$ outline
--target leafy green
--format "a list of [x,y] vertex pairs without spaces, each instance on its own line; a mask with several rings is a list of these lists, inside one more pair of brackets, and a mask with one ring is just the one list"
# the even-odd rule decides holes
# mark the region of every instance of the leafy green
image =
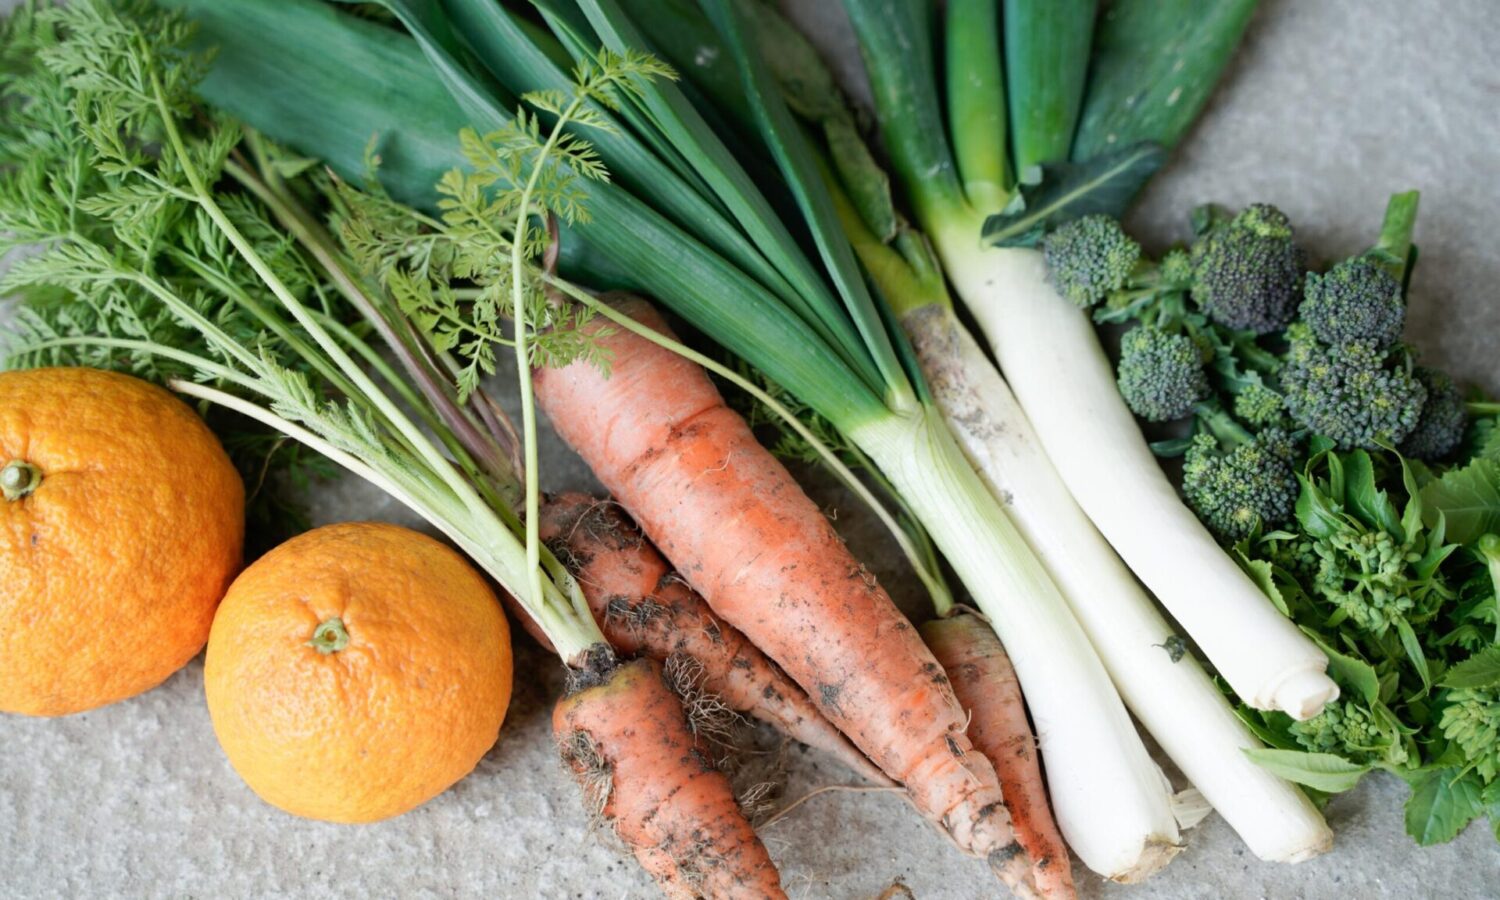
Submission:
[[1458,769],[1444,768],[1421,773],[1414,782],[1411,794],[1405,806],[1405,825],[1407,833],[1420,845],[1427,846],[1452,840],[1472,820],[1486,811],[1482,798],[1486,792],[1476,776]]
[[1450,470],[1423,488],[1424,515],[1430,523],[1441,517],[1446,520],[1449,534],[1453,540],[1468,544],[1486,533],[1500,532],[1500,461],[1489,458],[1477,458],[1464,467]]
[[1326,753],[1315,753],[1268,748],[1253,748],[1244,750],[1246,755],[1268,770],[1286,779],[1324,792],[1337,793],[1352,789],[1370,768],[1354,764],[1337,755]]
[[985,218],[981,239],[991,246],[1035,246],[1049,227],[1090,214],[1120,215],[1139,189],[1165,163],[1166,153],[1158,144],[1140,143],[1096,157],[1086,162],[1059,162],[1042,164],[1031,180],[1023,179],[1008,208]]
[[1441,680],[1442,686],[1450,688],[1491,688],[1500,687],[1500,644],[1485,649],[1449,669]]

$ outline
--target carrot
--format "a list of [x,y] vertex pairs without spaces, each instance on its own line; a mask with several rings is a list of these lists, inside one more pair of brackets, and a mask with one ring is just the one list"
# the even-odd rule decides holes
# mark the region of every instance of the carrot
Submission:
[[[798,683],[825,715],[894,780],[904,785],[917,809],[948,832],[961,849],[988,859],[1007,883],[1028,889],[1029,867],[1015,840],[992,765],[971,747],[963,713],[942,670],[917,633],[875,581],[851,555],[820,511],[724,401],[700,366],[628,330],[616,328],[599,340],[612,358],[608,375],[586,362],[536,372],[534,385],[539,402],[554,426],[717,614],[741,631]],[[660,314],[639,298],[615,299],[618,309],[661,334],[671,334]]]
[[734,627],[718,618],[701,598],[670,567],[618,505],[576,492],[550,497],[542,508],[541,537],[575,575],[595,616],[614,649],[628,658],[643,654],[664,664],[673,657],[693,659],[701,673],[698,686],[734,710],[767,722],[787,736],[830,754],[855,772],[880,785],[891,782],[820,713],[803,691]]
[[1040,894],[1050,898],[1070,898],[1075,895],[1068,852],[1052,816],[1040,770],[1035,740],[1030,727],[1017,678],[1008,657],[993,629],[977,616],[963,614],[926,622],[920,629],[923,638],[945,670],[959,700],[971,715],[968,733],[976,749],[992,762],[997,772],[1019,841],[1032,859],[1032,874]]
[[696,748],[681,705],[665,681],[661,665],[647,658],[615,666],[612,659],[582,671],[579,688],[558,702],[553,715],[554,739],[597,815],[608,821],[669,898],[785,898],[778,872],[735,799],[728,779]]

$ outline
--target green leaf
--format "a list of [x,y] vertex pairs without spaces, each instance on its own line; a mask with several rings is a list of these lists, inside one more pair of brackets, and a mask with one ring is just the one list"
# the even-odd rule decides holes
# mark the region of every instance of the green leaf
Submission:
[[1452,840],[1470,822],[1484,811],[1481,784],[1477,774],[1453,768],[1425,771],[1413,784],[1412,792],[1405,805],[1405,824],[1407,833],[1420,845],[1428,846]]
[[1003,21],[1003,57],[1009,105],[1009,125],[1016,171],[1023,173],[1034,165],[1064,160],[1070,150],[1088,75],[1093,28],[1098,5],[1097,0],[1005,0],[1001,17]]
[[1299,472],[1298,479],[1302,487],[1295,505],[1295,514],[1304,531],[1314,538],[1328,538],[1344,528],[1345,523],[1333,502],[1318,486],[1315,480]]
[[1377,488],[1375,479],[1373,462],[1366,450],[1358,449],[1344,457],[1345,482],[1344,489],[1344,502],[1353,514],[1371,528],[1383,529],[1399,540],[1405,537],[1401,518],[1386,492]]
[[1341,653],[1325,643],[1317,633],[1304,625],[1301,630],[1308,635],[1329,658],[1331,672],[1336,681],[1342,686],[1355,690],[1368,704],[1374,704],[1379,701],[1380,688],[1379,677],[1373,666],[1363,660]]
[[937,82],[942,70],[935,58],[933,5],[927,0],[843,0],[842,4],[857,37],[881,127],[884,146],[900,182],[919,210],[925,207],[936,214],[956,216],[967,212],[967,204],[950,147]]
[[1236,549],[1234,555],[1241,568],[1271,601],[1283,615],[1290,617],[1291,613],[1284,597],[1275,583],[1273,566],[1267,561],[1248,557],[1244,552]]
[[1482,795],[1481,800],[1487,812],[1489,823],[1497,841],[1500,841],[1500,778],[1488,784]]
[[1420,641],[1410,623],[1404,618],[1396,618],[1395,623],[1402,644],[1408,658],[1423,683],[1424,691],[1431,689],[1432,681],[1427,659]]
[[1402,513],[1401,526],[1407,539],[1415,539],[1423,522],[1423,506],[1421,489],[1416,466],[1420,466],[1425,470],[1425,464],[1418,461],[1410,461],[1398,454],[1401,466],[1403,485],[1407,494],[1408,499]]
[[1423,517],[1429,526],[1436,524],[1439,514],[1446,519],[1449,540],[1462,544],[1470,543],[1486,533],[1500,531],[1500,461],[1479,458],[1462,468],[1451,470],[1424,488],[1421,493],[1424,506]]
[[1265,712],[1252,709],[1240,703],[1235,708],[1235,716],[1258,738],[1264,743],[1274,748],[1289,750],[1297,750],[1300,746],[1287,730],[1291,719],[1282,712]]
[[1491,688],[1500,686],[1500,643],[1485,648],[1449,669],[1440,682],[1444,688]]
[[987,217],[982,230],[983,243],[994,246],[1034,246],[1048,229],[1088,214],[1120,215],[1138,190],[1165,163],[1166,153],[1158,144],[1142,143],[1080,163],[1052,163],[1041,165],[1040,180],[1020,184],[1018,197],[1006,210]]
[[1089,158],[1114,147],[1149,139],[1171,149],[1189,128],[1212,93],[1235,50],[1256,7],[1256,0],[1115,0],[1107,6],[1096,28],[1088,84],[1072,152],[1074,158]]
[[1364,774],[1370,770],[1368,766],[1358,765],[1334,754],[1263,748],[1246,748],[1243,752],[1261,767],[1282,778],[1329,793],[1339,793],[1353,788]]

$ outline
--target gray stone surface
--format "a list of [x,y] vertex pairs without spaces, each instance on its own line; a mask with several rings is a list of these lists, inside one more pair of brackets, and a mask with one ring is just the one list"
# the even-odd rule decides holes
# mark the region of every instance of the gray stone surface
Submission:
[[[649,883],[617,845],[587,828],[575,791],[550,753],[546,721],[560,682],[552,660],[518,640],[518,693],[501,740],[471,777],[413,814],[374,826],[342,827],[294,819],[262,804],[234,774],[216,745],[203,704],[201,663],[195,662],[152,693],[93,713],[50,721],[0,715],[0,897],[189,896],[612,898],[652,895]],[[1422,264],[1416,279],[1411,338],[1434,358],[1494,391],[1499,389],[1496,233],[1500,233],[1500,72],[1492,49],[1500,43],[1498,8],[1485,0],[1279,0],[1262,10],[1227,88],[1133,217],[1136,228],[1158,245],[1183,236],[1186,209],[1200,201],[1273,201],[1289,211],[1312,250],[1327,257],[1360,249],[1376,229],[1386,193],[1411,186],[1423,189]],[[1188,834],[1188,848],[1166,872],[1141,887],[1110,886],[1080,870],[1081,893],[1089,897],[1189,898],[1500,897],[1500,849],[1481,825],[1446,846],[1419,851],[1401,832],[1400,803],[1406,788],[1391,778],[1371,778],[1327,809],[1339,839],[1334,853],[1296,868],[1260,863],[1216,816]],[[980,864],[958,857],[895,796],[827,792],[812,799],[763,834],[795,898],[872,898],[898,877],[920,898],[971,898],[1001,894]],[[919,611],[922,599],[878,529],[838,491],[811,474],[811,490],[903,605]],[[321,489],[318,520],[412,519],[379,493],[347,480]],[[796,11],[858,72],[831,0],[799,0]],[[792,749],[786,798],[844,779],[834,766]],[[553,441],[543,456],[547,486],[583,487],[592,482],[580,463]]]

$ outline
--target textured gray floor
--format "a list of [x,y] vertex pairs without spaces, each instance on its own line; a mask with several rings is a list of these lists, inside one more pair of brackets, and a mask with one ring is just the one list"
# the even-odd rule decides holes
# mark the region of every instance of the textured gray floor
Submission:
[[[54,722],[0,715],[0,897],[195,896],[610,898],[651,895],[650,885],[618,848],[587,830],[576,794],[550,753],[546,721],[559,682],[552,662],[518,641],[518,695],[499,744],[471,777],[427,806],[390,823],[354,828],[299,821],[263,805],[232,773],[214,741],[202,700],[201,664],[195,662],[153,693],[96,712]],[[1135,216],[1135,227],[1159,245],[1183,236],[1186,209],[1202,200],[1276,202],[1290,213],[1313,252],[1330,257],[1362,248],[1376,229],[1386,193],[1413,186],[1425,192],[1410,338],[1456,373],[1500,391],[1496,343],[1500,181],[1500,7],[1485,0],[1272,0],[1261,13],[1226,90]],[[1084,896],[1154,898],[1500,897],[1500,846],[1479,826],[1449,845],[1419,851],[1401,833],[1399,802],[1406,788],[1390,779],[1368,779],[1357,791],[1333,800],[1327,813],[1339,837],[1334,853],[1296,868],[1259,863],[1215,816],[1189,834],[1189,847],[1168,870],[1147,884],[1126,889],[1079,872]],[[957,857],[894,796],[834,793],[817,796],[763,834],[794,897],[871,898],[898,877],[920,898],[971,898],[998,894],[981,865]],[[877,530],[840,493],[814,484],[814,497],[840,512],[837,522],[899,600],[917,606],[921,600]],[[393,503],[359,484],[338,483],[320,493],[319,519],[409,519]],[[787,797],[841,778],[834,768],[793,750]],[[544,473],[548,486],[587,486],[589,476],[565,450],[549,444]],[[820,23],[829,46],[849,48],[830,22],[833,0],[799,0],[797,14]]]

